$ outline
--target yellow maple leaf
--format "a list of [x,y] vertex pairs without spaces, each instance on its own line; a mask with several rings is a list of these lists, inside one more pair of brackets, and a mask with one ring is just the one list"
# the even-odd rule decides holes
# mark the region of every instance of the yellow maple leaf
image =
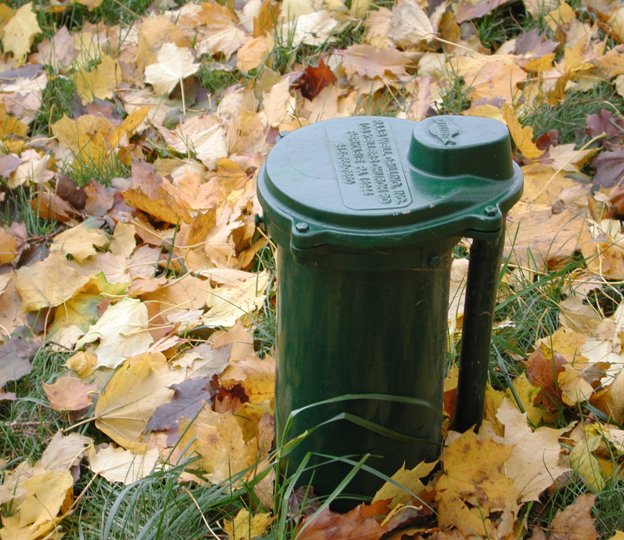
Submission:
[[13,509],[14,513],[9,517],[3,517],[2,522],[3,527],[0,533],[2,540],[35,540],[42,537],[52,530],[61,518],[57,517],[73,485],[73,478],[70,472],[58,472],[46,471],[41,474],[37,474],[20,483],[20,488],[27,491],[25,497],[20,497],[17,505]]
[[[435,499],[438,503],[438,523],[440,527],[456,526],[465,536],[474,535],[487,536],[491,538],[503,537],[512,531],[518,507],[517,500],[519,495],[513,481],[504,475],[504,465],[514,447],[497,443],[491,440],[479,441],[472,431],[468,431],[451,443],[441,455],[444,471],[434,486],[436,491]],[[490,514],[503,513],[499,520]]]
[[74,74],[74,81],[76,85],[76,90],[81,99],[83,104],[90,103],[96,99],[109,99],[113,97],[113,90],[118,86],[119,72],[119,67],[116,61],[106,54],[95,69],[89,72],[83,69],[81,69]]
[[131,358],[117,370],[99,397],[95,410],[96,426],[120,445],[127,449],[136,450],[140,448],[147,422],[157,408],[172,399],[174,391],[168,387],[184,380],[184,370],[173,372],[167,366],[165,357],[159,353],[149,353]]
[[109,306],[105,312],[77,343],[75,347],[80,348],[99,339],[99,345],[95,353],[98,359],[98,366],[104,366],[112,369],[122,363],[126,358],[145,353],[154,340],[148,330],[148,314],[146,305],[136,299],[125,298],[116,304]]
[[195,450],[203,457],[203,468],[209,480],[216,484],[223,482],[249,468],[257,461],[259,448],[258,441],[255,437],[248,442],[244,440],[243,431],[232,412],[228,411],[220,415],[214,420],[209,423],[202,423],[196,426]]
[[545,151],[538,149],[533,140],[533,127],[521,125],[513,109],[509,104],[505,103],[502,108],[504,120],[507,125],[516,146],[526,159],[536,159],[542,155]]
[[110,482],[121,482],[125,485],[128,485],[151,474],[159,458],[159,453],[157,448],[152,448],[143,453],[135,453],[113,445],[109,445],[98,450],[97,453],[92,449],[89,456],[89,462],[91,471],[100,475]]
[[259,512],[252,516],[249,511],[243,508],[237,514],[232,521],[224,520],[224,527],[225,531],[228,535],[228,540],[250,540],[262,536],[274,518],[267,513]]
[[18,9],[9,21],[4,28],[4,36],[2,41],[5,52],[12,52],[16,61],[20,64],[25,60],[26,56],[30,49],[36,34],[41,33],[41,29],[38,24],[36,16],[32,9],[32,1]]
[[97,253],[94,246],[102,248],[109,243],[109,236],[100,229],[104,221],[89,216],[85,221],[74,227],[66,230],[55,236],[54,240],[50,247],[50,251],[61,251],[66,255],[70,255],[79,262]]
[[45,260],[37,262],[30,266],[24,266],[17,271],[17,289],[24,305],[23,309],[27,312],[60,305],[70,299],[76,291],[88,283],[90,277],[82,274],[73,267],[61,252],[57,251],[50,254]]
[[263,359],[251,356],[235,361],[231,361],[229,366],[225,369],[220,378],[223,384],[227,386],[240,381],[247,391],[252,403],[259,403],[274,398],[275,382],[275,360],[268,355]]
[[405,470],[405,464],[390,478],[402,486],[398,486],[390,482],[386,482],[377,492],[374,497],[372,503],[382,500],[391,499],[389,506],[392,509],[399,505],[409,504],[413,496],[408,492],[418,495],[425,487],[421,480],[431,472],[438,462],[426,463],[423,461],[411,470]]

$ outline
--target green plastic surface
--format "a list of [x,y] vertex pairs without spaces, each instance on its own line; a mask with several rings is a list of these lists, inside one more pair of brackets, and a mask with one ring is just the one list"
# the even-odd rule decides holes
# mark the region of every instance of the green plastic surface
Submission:
[[510,142],[507,127],[495,120],[471,117],[431,117],[419,123],[399,119],[376,117],[353,117],[330,120],[301,128],[287,135],[272,150],[260,172],[258,180],[258,194],[264,210],[264,219],[277,242],[299,257],[308,256],[307,250],[322,247],[327,251],[333,246],[361,249],[401,247],[451,236],[477,237],[500,230],[503,224],[503,216],[520,197],[522,190],[522,174],[511,159]]
[[[283,436],[289,415],[297,409],[348,394],[377,394],[427,402],[428,406],[373,399],[341,401],[310,408],[294,418],[287,440],[315,430],[281,462],[282,471],[290,475],[312,453],[307,472],[299,477],[298,485],[312,483],[318,494],[329,495],[353,467],[322,455],[357,460],[369,453],[367,465],[391,477],[404,462],[408,468],[438,457],[441,440],[443,381],[446,352],[448,296],[452,248],[463,235],[474,238],[467,288],[471,304],[465,306],[464,329],[471,334],[462,347],[457,425],[465,429],[481,422],[500,255],[504,241],[504,215],[522,195],[522,173],[512,161],[508,129],[501,123],[488,119],[458,116],[431,118],[419,123],[391,118],[363,117],[343,118],[309,125],[285,136],[272,150],[258,176],[258,190],[266,228],[278,245],[277,264],[276,423],[278,439]],[[360,497],[373,495],[384,481],[369,472],[359,471],[344,491]],[[363,427],[347,419],[330,420],[346,413],[378,425],[382,431]],[[333,502],[333,509],[349,510],[356,502]]]

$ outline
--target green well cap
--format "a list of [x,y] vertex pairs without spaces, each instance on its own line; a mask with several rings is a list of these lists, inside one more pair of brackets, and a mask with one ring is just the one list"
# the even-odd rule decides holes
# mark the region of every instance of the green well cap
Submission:
[[365,249],[403,247],[460,236],[478,237],[499,231],[503,225],[504,215],[521,196],[523,183],[521,170],[512,160],[509,133],[505,124],[492,119],[458,116],[436,116],[420,122],[384,117],[351,117],[329,120],[306,126],[287,135],[273,148],[259,173],[258,192],[268,230],[279,244],[294,251],[330,246]]

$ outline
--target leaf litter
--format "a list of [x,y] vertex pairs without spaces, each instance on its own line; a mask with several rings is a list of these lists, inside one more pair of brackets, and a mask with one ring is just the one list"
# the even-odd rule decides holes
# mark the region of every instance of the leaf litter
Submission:
[[[274,360],[255,351],[252,329],[265,305],[273,300],[271,271],[252,272],[258,252],[272,246],[255,228],[254,216],[260,210],[253,185],[259,168],[279,133],[325,119],[367,113],[386,93],[395,96],[395,116],[419,121],[443,107],[456,78],[464,85],[465,101],[461,114],[494,118],[507,124],[525,177],[525,194],[508,216],[506,256],[513,275],[542,275],[582,256],[587,263],[572,272],[571,296],[562,303],[559,331],[535,342],[524,375],[513,380],[513,392],[488,388],[485,420],[479,432],[446,433],[446,447],[438,462],[401,470],[381,489],[372,501],[342,515],[293,499],[292,510],[299,508],[299,539],[400,537],[441,539],[470,537],[513,538],[528,532],[524,509],[577,477],[596,493],[614,476],[620,479],[624,448],[624,363],[621,342],[624,314],[620,307],[608,316],[589,307],[586,295],[624,277],[624,241],[620,220],[624,215],[624,117],[613,107],[586,116],[586,144],[561,144],[554,128],[536,138],[533,126],[522,124],[534,101],[562,105],[573,90],[587,91],[607,82],[624,96],[623,9],[619,3],[591,0],[575,8],[563,1],[522,1],[526,12],[547,22],[491,50],[480,41],[474,22],[507,1],[433,2],[402,0],[390,8],[359,2],[259,2],[190,4],[144,15],[132,29],[90,23],[44,36],[32,2],[15,9],[0,5],[3,50],[0,85],[0,205],[22,189],[36,215],[53,223],[51,233],[35,234],[17,217],[0,228],[0,401],[21,399],[16,381],[32,373],[31,363],[42,343],[56,351],[68,351],[64,371],[42,386],[50,407],[80,424],[93,422],[106,444],[68,429],[51,437],[39,461],[24,458],[3,468],[0,502],[3,506],[1,538],[44,539],[62,530],[62,521],[80,502],[72,490],[84,466],[108,481],[128,484],[193,457],[188,476],[198,482],[251,481],[262,467],[272,467]],[[596,496],[582,495],[558,512],[546,531],[534,527],[531,538],[597,538],[591,510]],[[259,496],[265,511],[242,510],[221,526],[231,540],[261,537],[273,523],[271,475]],[[52,120],[45,138],[33,128],[52,79],[69,81],[75,86],[74,106]],[[449,313],[450,341],[461,332],[465,259],[455,259]],[[292,50],[326,44],[314,61],[277,58],[285,35]],[[197,83],[208,74],[235,74],[230,85],[210,90]],[[445,383],[445,415],[453,415],[454,370]],[[362,41],[341,49],[339,35],[360,28]],[[577,418],[578,407],[591,407],[602,415]],[[78,1],[92,11],[101,0]]]

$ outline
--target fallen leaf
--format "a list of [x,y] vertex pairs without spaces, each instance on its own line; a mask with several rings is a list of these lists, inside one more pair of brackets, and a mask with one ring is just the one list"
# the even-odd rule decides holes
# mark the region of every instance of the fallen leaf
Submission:
[[230,365],[225,369],[220,378],[225,387],[231,386],[233,382],[241,382],[244,388],[246,389],[252,403],[260,403],[267,400],[273,399],[275,387],[275,360],[268,355],[263,359],[251,356],[238,360],[230,359]]
[[185,47],[179,47],[172,43],[165,43],[160,50],[157,63],[152,64],[147,66],[145,70],[145,80],[152,85],[156,94],[169,94],[174,88],[178,84],[182,85],[184,79],[197,72],[200,66],[194,63],[194,58],[190,50]]
[[575,370],[573,366],[569,364],[564,364],[564,371],[557,376],[558,384],[561,389],[562,399],[568,406],[573,406],[580,402],[588,400],[594,391],[591,385]]
[[62,251],[65,256],[70,255],[76,260],[80,262],[96,253],[95,247],[102,248],[109,243],[109,236],[100,229],[104,222],[92,217],[90,217],[78,225],[65,231],[55,236],[53,243],[50,246],[50,251]]
[[258,512],[252,516],[247,509],[241,508],[232,521],[224,520],[224,529],[228,536],[228,540],[250,540],[263,535],[273,520],[274,518],[268,513]]
[[296,85],[305,99],[313,100],[319,93],[322,89],[337,82],[337,80],[332,70],[324,63],[323,58],[320,58],[318,67],[314,67],[310,65],[306,66],[303,75],[297,80]]
[[169,386],[174,392],[173,397],[170,402],[164,404],[158,407],[147,423],[146,431],[166,431],[177,427],[178,420],[183,417],[193,419],[202,408],[206,406],[210,407],[212,398],[216,393],[219,387],[214,382],[212,378],[206,377],[201,378],[187,379],[180,383]]
[[385,501],[379,501],[369,506],[361,504],[346,514],[338,514],[330,512],[329,508],[325,508],[315,518],[307,517],[300,526],[298,536],[299,540],[327,540],[329,531],[331,540],[347,540],[355,538],[359,540],[379,540],[386,531],[375,519],[379,513],[383,512],[385,507]]
[[13,515],[2,517],[2,540],[36,540],[46,536],[62,518],[57,517],[73,486],[73,479],[70,472],[60,472],[46,471],[23,481],[19,484],[27,493],[25,497],[20,497],[20,501],[13,506]]
[[127,449],[136,450],[141,447],[141,443],[148,421],[158,407],[170,401],[175,393],[169,386],[182,382],[185,374],[181,371],[175,372],[169,370],[164,356],[159,353],[148,353],[131,358],[117,370],[99,397],[95,409],[96,427],[108,435],[118,444]]
[[74,78],[76,86],[76,91],[82,100],[82,104],[91,103],[98,99],[103,100],[113,98],[113,92],[118,86],[120,77],[118,63],[110,56],[105,54],[94,70],[88,72],[82,69],[75,73]]
[[417,496],[426,488],[421,480],[429,475],[436,466],[438,462],[437,461],[430,463],[421,462],[414,469],[408,470],[405,469],[405,464],[391,477],[394,481],[399,483],[402,487],[396,485],[387,481],[376,493],[372,501],[373,504],[378,501],[389,500],[388,508],[392,509],[400,505],[409,504],[413,497],[413,494]]
[[93,445],[93,439],[74,432],[64,436],[61,431],[57,431],[49,442],[38,463],[46,470],[51,471],[64,473],[69,472],[80,464],[81,459],[86,456]]
[[98,474],[110,482],[121,482],[125,485],[129,485],[139,480],[148,476],[152,473],[159,458],[158,448],[152,448],[143,453],[135,453],[112,445],[108,445],[96,452],[92,451],[89,458],[90,468],[93,473]]
[[202,466],[210,482],[218,484],[234,477],[240,478],[240,473],[249,469],[256,462],[259,448],[257,439],[254,439],[247,444],[244,439],[242,429],[231,411],[218,415],[211,423],[200,423],[196,428],[195,450],[203,457]]
[[30,361],[35,355],[39,347],[38,343],[32,340],[28,341],[20,337],[15,337],[4,342],[0,347],[0,389],[9,381],[17,380],[31,372],[33,367]]
[[98,365],[113,369],[123,362],[126,358],[145,353],[154,341],[148,330],[148,314],[147,307],[137,299],[125,298],[116,304],[110,306],[98,320],[76,344],[76,348],[82,348],[85,344],[100,340],[95,353],[98,359]]
[[5,24],[2,40],[3,47],[5,52],[12,52],[14,57],[18,64],[23,63],[36,35],[42,32],[38,24],[36,16],[32,9],[32,2],[29,2],[18,9],[6,25]]
[[562,510],[558,510],[550,526],[550,539],[555,540],[596,540],[599,536],[594,525],[594,519],[590,512],[596,499],[596,495],[580,495],[574,503]]
[[508,127],[515,145],[526,158],[532,160],[539,158],[544,152],[538,148],[533,141],[533,128],[529,126],[522,126],[518,120],[513,108],[507,103],[502,106],[503,116]]
[[43,383],[43,387],[52,408],[57,411],[78,411],[91,406],[93,401],[93,394],[97,393],[98,389],[97,385],[87,385],[75,377],[68,376],[58,378],[54,384],[49,384]]
[[258,68],[266,59],[268,51],[268,44],[265,36],[261,36],[250,39],[238,50],[236,67],[243,73],[246,74],[252,70]]
[[[514,446],[499,444],[491,440],[479,441],[472,431],[468,431],[450,444],[442,453],[443,473],[435,484],[438,518],[439,527],[456,527],[466,536],[473,534],[504,537],[511,532],[518,508],[516,501],[519,495],[513,481],[504,475],[505,464],[512,452]],[[501,511],[508,516],[502,516],[499,524],[495,517],[490,515]]]
[[578,442],[572,450],[569,457],[571,466],[578,475],[592,491],[599,492],[603,490],[606,484],[606,480],[602,472],[600,463],[593,453],[602,443],[602,435],[594,435]]
[[521,502],[538,501],[543,491],[550,487],[560,476],[570,470],[559,465],[559,460],[561,449],[558,441],[565,428],[558,430],[547,427],[541,427],[534,431],[528,426],[526,413],[522,413],[505,398],[497,413],[497,417],[505,427],[504,444],[513,445],[513,449],[504,466],[505,476],[512,479],[521,497]]

